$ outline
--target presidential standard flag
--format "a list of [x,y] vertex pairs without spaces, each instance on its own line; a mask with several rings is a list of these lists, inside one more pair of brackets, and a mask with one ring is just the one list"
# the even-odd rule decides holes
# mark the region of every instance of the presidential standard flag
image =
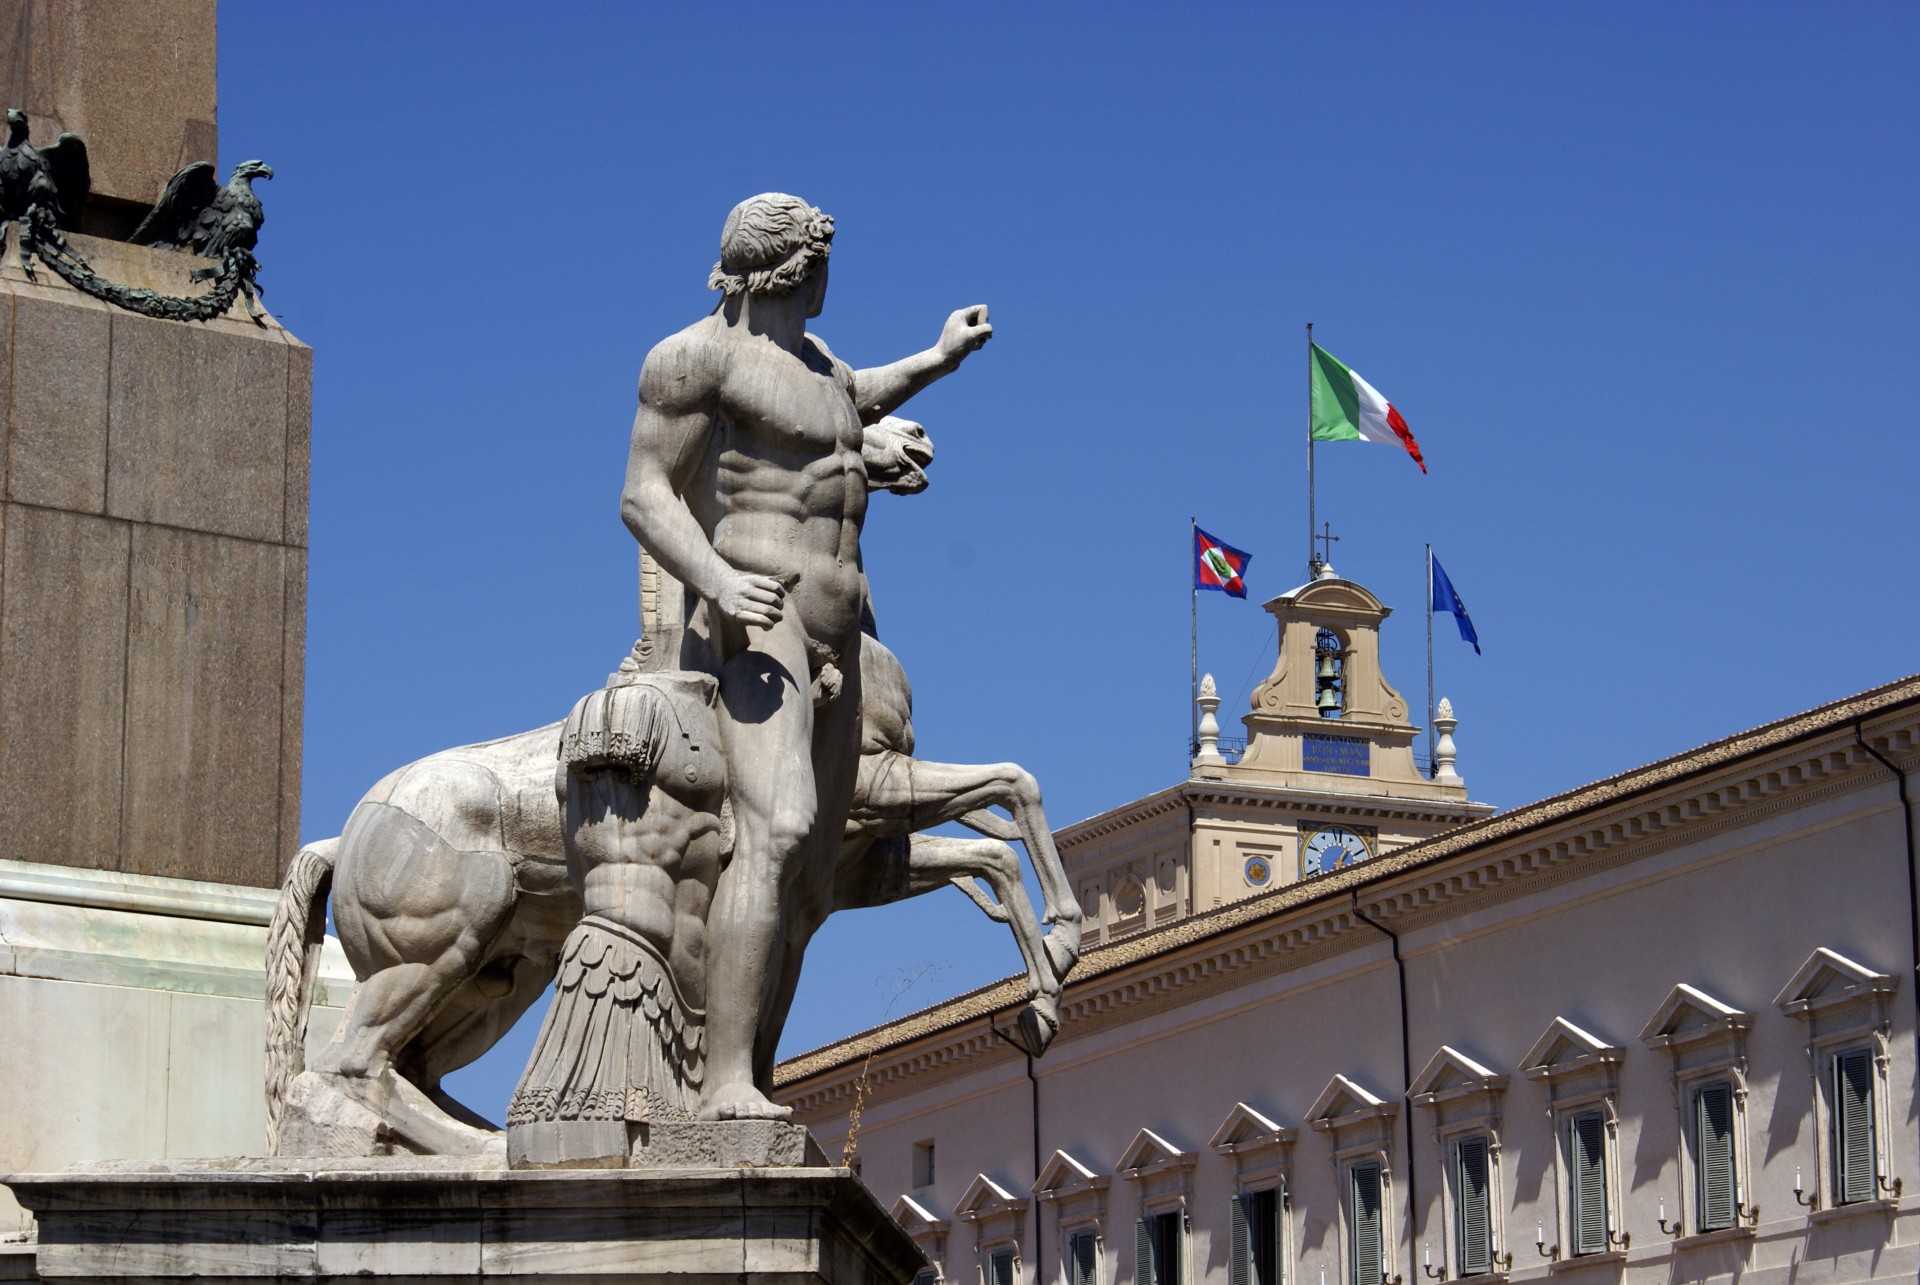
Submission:
[[1481,653],[1476,632],[1464,604],[1438,560],[1429,553],[1432,591],[1431,598],[1431,610],[1438,612],[1448,612],[1455,616],[1462,639],[1472,644],[1477,655]]
[[1380,393],[1343,363],[1315,344],[1310,347],[1311,385],[1311,440],[1316,441],[1360,440],[1403,447],[1425,474],[1427,470],[1421,452],[1404,418]]
[[1250,560],[1250,555],[1228,545],[1195,526],[1195,588],[1217,590],[1242,599],[1247,597],[1243,574]]

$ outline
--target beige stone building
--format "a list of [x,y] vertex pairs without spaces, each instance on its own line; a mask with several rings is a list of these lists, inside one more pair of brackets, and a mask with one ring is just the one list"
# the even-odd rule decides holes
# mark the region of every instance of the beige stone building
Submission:
[[779,1091],[834,1155],[861,1100],[856,1158],[866,1181],[920,1240],[938,1280],[973,1285],[1411,1285],[1458,1279],[1601,1282],[1913,1280],[1920,1271],[1920,1217],[1903,1185],[1916,1181],[1915,883],[1907,776],[1920,761],[1920,679],[1908,679],[1499,815],[1469,800],[1443,736],[1433,781],[1415,771],[1406,703],[1378,671],[1377,631],[1386,609],[1356,584],[1326,578],[1268,603],[1282,623],[1279,665],[1255,696],[1244,756],[1228,764],[1207,722],[1189,781],[1061,832],[1061,847],[1095,929],[1067,989],[1062,1030],[1046,1057],[1032,1062],[1001,1038],[1025,996],[1013,978],[785,1063]]

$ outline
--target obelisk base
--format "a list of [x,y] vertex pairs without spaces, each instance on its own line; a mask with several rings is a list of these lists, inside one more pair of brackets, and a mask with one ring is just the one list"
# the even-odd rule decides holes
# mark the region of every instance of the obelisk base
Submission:
[[37,1270],[42,1280],[143,1281],[216,1275],[231,1281],[346,1279],[418,1283],[560,1276],[618,1285],[907,1285],[926,1260],[851,1171],[836,1168],[726,1169],[513,1170],[469,1158],[391,1157],[371,1159],[127,1161],[3,1179],[39,1222]]

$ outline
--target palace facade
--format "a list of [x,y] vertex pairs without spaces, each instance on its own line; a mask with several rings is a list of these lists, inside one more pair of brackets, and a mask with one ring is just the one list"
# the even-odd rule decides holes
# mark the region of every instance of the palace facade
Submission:
[[1920,1276],[1920,1218],[1903,1185],[1916,1179],[1916,907],[1908,775],[1920,761],[1920,679],[1907,679],[1507,812],[1470,802],[1443,736],[1431,780],[1416,770],[1406,704],[1379,673],[1377,631],[1388,611],[1360,586],[1327,575],[1266,605],[1281,620],[1279,665],[1255,694],[1245,753],[1228,763],[1208,713],[1190,780],[1061,832],[1060,849],[1089,916],[1088,950],[1066,988],[1063,1029],[1044,1058],[1031,1061],[1004,1039],[1025,996],[1013,978],[791,1060],[778,1070],[779,1094],[836,1156],[859,1104],[854,1163],[928,1254],[926,1281],[976,1285],[1422,1285],[1437,1281],[1834,1282]]

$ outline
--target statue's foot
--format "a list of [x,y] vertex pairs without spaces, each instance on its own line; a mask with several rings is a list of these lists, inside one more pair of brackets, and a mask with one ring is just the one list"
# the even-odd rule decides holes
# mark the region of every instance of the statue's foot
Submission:
[[719,1085],[704,1092],[700,1118],[707,1121],[760,1119],[783,1120],[790,1118],[793,1109],[773,1103],[750,1084]]

